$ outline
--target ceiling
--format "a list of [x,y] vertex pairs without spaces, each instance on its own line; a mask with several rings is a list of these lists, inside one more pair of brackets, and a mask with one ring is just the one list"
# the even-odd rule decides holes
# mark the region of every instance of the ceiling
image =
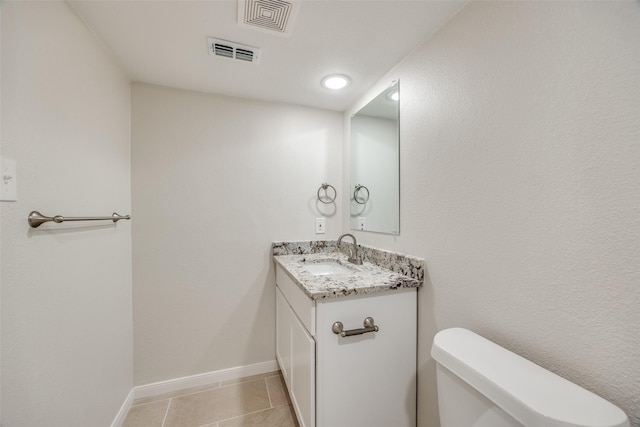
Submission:
[[[206,1],[166,0],[119,1],[81,0],[69,2],[76,12],[104,43],[131,80],[182,89],[254,99],[284,102],[337,111],[346,111],[372,86],[415,48],[421,44],[464,6],[467,1],[395,0],[300,0],[297,5],[297,14],[291,22],[290,35],[238,25],[238,0],[210,0]],[[209,55],[207,36],[261,48],[260,61],[256,64]],[[352,79],[351,85],[340,91],[325,89],[320,84],[322,77],[333,73],[346,74]]]

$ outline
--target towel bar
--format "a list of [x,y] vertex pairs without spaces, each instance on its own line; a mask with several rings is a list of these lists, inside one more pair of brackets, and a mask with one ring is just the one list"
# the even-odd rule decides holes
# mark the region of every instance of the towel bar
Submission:
[[111,220],[115,223],[121,219],[130,220],[131,216],[129,215],[121,215],[114,212],[111,216],[107,217],[66,217],[59,215],[51,217],[47,217],[37,211],[32,211],[28,217],[28,221],[29,225],[33,228],[37,228],[44,223],[49,222],[62,223],[68,221],[84,221],[107,220]]

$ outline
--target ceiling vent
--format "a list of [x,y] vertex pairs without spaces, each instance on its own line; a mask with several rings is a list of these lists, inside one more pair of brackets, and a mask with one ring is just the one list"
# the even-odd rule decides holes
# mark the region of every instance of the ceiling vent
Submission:
[[245,62],[258,63],[260,55],[260,48],[246,45],[221,39],[217,39],[212,37],[208,37],[209,54]]
[[292,26],[300,5],[300,0],[295,0],[291,1],[285,0],[238,0],[238,25],[250,28],[265,31],[270,33],[288,36],[291,32]]

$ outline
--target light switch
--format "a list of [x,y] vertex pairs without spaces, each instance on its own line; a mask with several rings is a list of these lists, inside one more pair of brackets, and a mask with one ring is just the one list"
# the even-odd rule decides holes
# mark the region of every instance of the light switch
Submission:
[[16,165],[15,159],[3,158],[0,161],[0,201],[17,201],[17,188]]
[[325,234],[325,218],[316,218],[315,223],[315,233],[318,234]]

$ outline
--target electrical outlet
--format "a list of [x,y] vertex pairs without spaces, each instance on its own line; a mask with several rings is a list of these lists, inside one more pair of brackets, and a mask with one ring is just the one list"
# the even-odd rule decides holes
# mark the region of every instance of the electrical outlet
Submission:
[[358,229],[361,230],[365,230],[366,226],[366,218],[364,217],[358,217]]
[[325,232],[325,218],[316,218],[315,221],[315,233],[318,234],[324,234]]

